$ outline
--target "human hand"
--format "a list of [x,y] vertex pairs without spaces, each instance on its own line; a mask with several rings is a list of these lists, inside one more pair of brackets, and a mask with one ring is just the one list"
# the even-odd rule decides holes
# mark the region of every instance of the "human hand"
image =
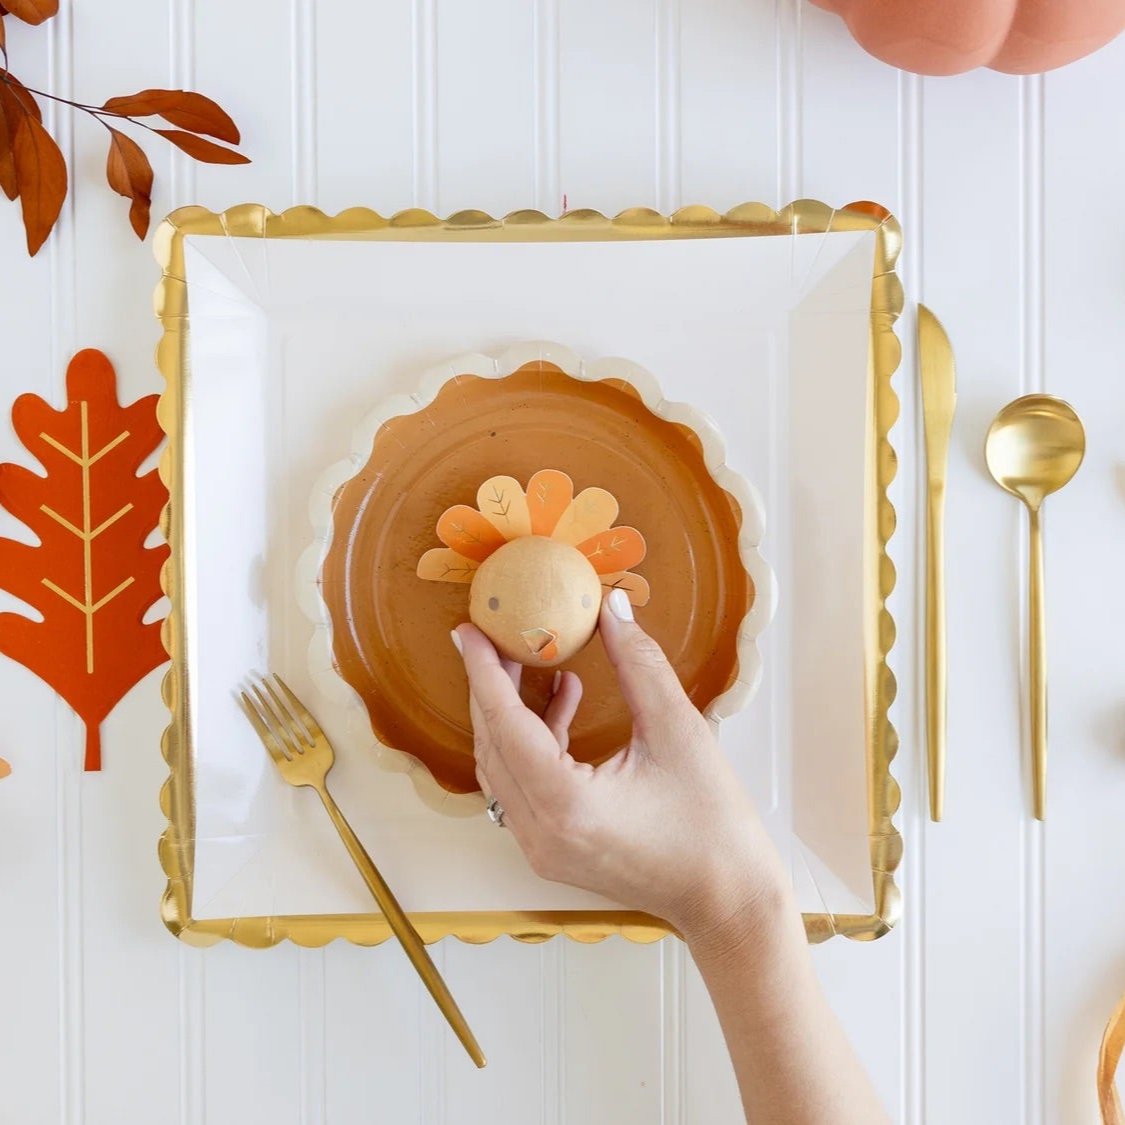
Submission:
[[569,729],[582,695],[582,684],[574,672],[561,673],[541,719],[519,700],[520,665],[502,660],[486,637],[471,624],[460,625],[453,635],[468,672],[478,781],[504,811],[504,822],[540,877],[581,887],[667,920],[689,941],[721,932],[734,917],[752,917],[758,902],[776,903],[788,894],[785,873],[747,795],[718,746],[710,726],[687,697],[659,646],[634,622],[627,596],[615,590],[602,606],[599,631],[635,724],[630,744],[599,768],[575,761],[568,753]]

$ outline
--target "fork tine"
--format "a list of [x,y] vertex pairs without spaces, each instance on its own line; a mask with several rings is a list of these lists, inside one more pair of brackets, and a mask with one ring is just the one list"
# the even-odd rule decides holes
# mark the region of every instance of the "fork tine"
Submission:
[[284,723],[291,740],[296,744],[299,751],[303,752],[307,749],[311,749],[314,743],[312,738],[303,728],[301,723],[283,701],[268,680],[264,680],[263,685],[274,704],[274,711]]
[[258,703],[260,715],[277,737],[289,757],[299,754],[304,750],[294,738],[285,717],[278,715],[269,701],[263,693],[260,685],[252,685],[252,692]]
[[276,763],[280,765],[288,761],[288,757],[273,733],[258,712],[250,697],[243,691],[240,696],[243,709],[263,744]]
[[315,739],[324,737],[324,733],[313,716],[305,707],[300,700],[280,676],[275,673],[273,678],[281,688],[290,704],[293,711],[300,719],[311,736]]

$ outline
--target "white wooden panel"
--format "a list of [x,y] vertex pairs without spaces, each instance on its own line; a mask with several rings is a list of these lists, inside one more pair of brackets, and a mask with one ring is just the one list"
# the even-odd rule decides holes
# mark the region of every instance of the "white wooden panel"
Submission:
[[[403,1123],[420,1122],[424,1092],[419,1058],[424,1004],[431,1003],[402,952],[392,944],[368,949],[337,941],[325,950],[325,1003],[327,1014],[325,1042],[326,1074],[325,1121],[337,1125],[365,1125],[393,1111]],[[460,998],[460,981],[449,980],[451,990]],[[466,1005],[466,1016],[473,1022],[475,1013]]]
[[1051,499],[1045,527],[1050,690],[1050,743],[1046,875],[1046,1114],[1047,1122],[1096,1120],[1090,1065],[1102,1027],[1125,986],[1125,900],[1125,854],[1120,845],[1125,792],[1120,626],[1125,620],[1125,593],[1121,581],[1125,544],[1125,405],[1121,374],[1124,345],[1121,192],[1125,179],[1125,150],[1113,137],[1119,125],[1125,41],[1119,41],[1103,53],[1046,78],[1045,388],[1071,401],[1087,425],[1088,458],[1068,490]]
[[568,209],[592,208],[611,214],[628,207],[657,205],[655,173],[657,156],[656,111],[657,87],[654,39],[656,20],[655,0],[619,0],[612,5],[596,0],[559,0],[559,115],[560,185]]
[[297,986],[299,949],[287,943],[265,950],[246,950],[224,942],[205,953],[205,1120],[209,1122],[267,1121],[287,1125],[302,1121],[301,1014]]
[[[947,505],[949,698],[948,762],[945,821],[925,827],[924,976],[927,1120],[1001,1120],[1010,1115],[1020,1088],[1022,1044],[1018,1019],[1022,985],[1020,960],[1012,955],[1020,936],[1021,807],[1028,777],[1020,753],[1017,578],[1019,531],[1015,506],[987,477],[983,459],[984,434],[998,408],[1020,392],[1020,153],[1019,88],[1011,78],[985,72],[956,83],[928,80],[922,84],[921,209],[914,263],[922,268],[923,298],[943,320],[955,347],[958,367],[958,424],[951,451]],[[965,149],[990,153],[992,173],[986,182],[964,174]],[[982,843],[969,862],[957,863],[974,823]],[[970,959],[959,956],[970,931],[988,931]],[[980,250],[987,220],[988,252]],[[982,611],[994,627],[982,629]]]
[[316,6],[316,54],[315,117],[319,170],[316,203],[331,214],[353,205],[367,205],[386,215],[406,208],[413,203],[412,149],[413,125],[410,102],[412,75],[412,28],[410,0],[395,0],[379,4],[322,3]]
[[674,205],[704,203],[721,211],[749,199],[778,205],[777,193],[779,120],[777,19],[773,4],[749,4],[739,0],[708,0],[704,3],[683,3],[679,8],[678,94],[680,161],[678,200],[669,201]]
[[424,1017],[435,1029],[444,1057],[442,1061],[446,1096],[445,1121],[459,1125],[489,1125],[497,1120],[538,1122],[546,1107],[545,1073],[555,1067],[557,1060],[545,1058],[556,1034],[566,1035],[563,1028],[546,1026],[548,1019],[558,1021],[551,995],[545,1007],[545,981],[553,987],[557,979],[549,962],[545,973],[542,946],[521,945],[505,937],[483,946],[466,945],[449,938],[443,941],[444,974],[490,1063],[484,1071],[477,1070],[431,1001],[425,1008]]
[[572,1125],[590,1122],[655,1122],[661,1120],[662,1088],[660,944],[635,946],[614,937],[596,945],[569,944],[563,948],[565,1010],[564,1055],[565,1089],[565,1122]]
[[534,142],[536,109],[533,6],[525,0],[494,0],[468,5],[456,0],[441,0],[436,8],[436,56],[437,208],[442,215],[469,208],[500,215],[532,205],[535,177]]
[[192,29],[195,48],[193,81],[196,89],[217,101],[232,114],[241,132],[241,150],[253,163],[244,166],[200,165],[195,173],[196,203],[219,210],[241,202],[259,202],[279,211],[301,200],[294,156],[302,140],[296,108],[302,101],[295,96],[295,86],[309,67],[296,65],[302,58],[295,49],[293,14],[289,6],[266,0],[240,0],[236,3],[195,2]]
[[[179,1083],[179,1017],[176,950],[157,912],[163,877],[153,861],[152,841],[163,829],[162,814],[153,799],[167,772],[158,748],[167,717],[158,695],[163,668],[145,677],[103,724],[104,772],[82,777],[82,862],[85,1110],[91,1121],[128,1120],[168,1097]],[[128,402],[161,389],[151,358],[158,333],[148,309],[151,296],[150,247],[136,239],[127,221],[128,201],[110,191],[104,180],[107,131],[83,115],[76,115],[74,126],[74,330],[68,351],[88,345],[104,349],[117,369],[120,402]],[[95,101],[164,83],[166,65],[160,51],[141,59],[130,39],[104,36],[104,14],[80,5],[74,8],[74,91],[81,101]],[[152,209],[156,223],[166,208],[170,146],[135,129],[127,129],[150,153],[159,186]],[[134,31],[145,43],[167,43],[168,11],[161,5],[150,5],[135,16]],[[145,1064],[127,1084],[120,1080],[122,1043],[140,1043],[143,1036]],[[81,768],[81,745],[72,741],[67,750],[71,769]]]
[[[61,1120],[64,1095],[62,1017],[73,991],[72,982],[60,972],[60,906],[62,866],[57,816],[64,764],[70,747],[61,744],[66,732],[56,730],[61,713],[52,690],[16,663],[0,658],[0,704],[4,708],[0,753],[12,766],[12,775],[0,783],[0,1009],[10,1015],[0,1020],[0,1112],[33,1125],[50,1125]],[[37,468],[18,441],[8,421],[12,396],[27,390],[54,399],[61,383],[51,364],[51,259],[47,251],[28,263],[18,209],[4,200],[0,206],[0,258],[6,279],[0,285],[0,337],[8,354],[0,380],[0,460]],[[9,32],[8,47],[13,70],[31,85],[46,82],[46,37],[16,27]],[[0,509],[0,535],[29,541],[29,531]],[[19,609],[19,603],[0,592],[0,613]]]

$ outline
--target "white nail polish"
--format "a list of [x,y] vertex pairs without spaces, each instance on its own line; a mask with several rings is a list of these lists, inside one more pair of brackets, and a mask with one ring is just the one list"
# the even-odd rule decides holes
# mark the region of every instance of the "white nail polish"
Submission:
[[609,593],[608,602],[609,608],[616,618],[621,621],[632,622],[634,618],[633,610],[627,594],[624,590],[617,588]]
[[458,653],[463,655],[463,648],[462,641],[457,631],[454,630],[450,633],[452,642]]
[[557,694],[561,681],[562,672],[557,670],[556,671],[553,678],[552,689],[552,694]]

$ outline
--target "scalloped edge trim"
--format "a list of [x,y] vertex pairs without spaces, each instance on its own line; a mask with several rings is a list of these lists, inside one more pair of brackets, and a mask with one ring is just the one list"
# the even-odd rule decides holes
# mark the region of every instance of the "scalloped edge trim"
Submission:
[[[754,601],[738,627],[736,642],[737,671],[732,684],[712,701],[703,715],[716,722],[743,709],[756,692],[763,670],[757,638],[774,616],[777,600],[776,577],[759,550],[765,526],[765,513],[759,492],[741,475],[726,465],[726,444],[714,420],[694,406],[666,399],[654,374],[627,359],[604,357],[586,364],[567,346],[547,341],[530,341],[510,346],[494,357],[478,353],[465,354],[426,370],[413,393],[392,395],[380,402],[354,430],[349,458],[331,465],[314,485],[308,508],[315,536],[299,557],[296,573],[298,603],[316,629],[308,647],[308,667],[321,696],[352,711],[357,722],[370,723],[367,709],[356,691],[340,676],[334,662],[334,635],[329,609],[322,596],[320,573],[333,541],[332,508],[337,490],[365,468],[380,428],[392,419],[426,410],[449,382],[466,375],[497,380],[507,377],[529,363],[548,362],[570,377],[585,382],[618,380],[631,385],[648,411],[659,418],[688,428],[700,441],[703,461],[714,481],[740,508],[741,517],[738,544],[740,560],[754,587]],[[365,749],[373,749],[379,766],[392,772],[407,773],[419,798],[427,807],[445,816],[467,816],[483,812],[485,802],[480,792],[460,794],[446,790],[417,756],[380,742],[373,732]]]
[[[167,823],[158,843],[158,856],[167,879],[160,916],[172,935],[201,947],[226,939],[248,947],[265,948],[284,940],[315,949],[339,937],[366,946],[390,939],[391,930],[378,915],[311,916],[200,920],[191,918],[194,811],[192,799],[191,723],[186,701],[190,664],[179,608],[184,588],[181,505],[174,487],[183,479],[182,416],[188,325],[183,238],[194,235],[243,237],[577,241],[621,238],[779,236],[869,230],[877,234],[871,296],[872,427],[874,486],[867,514],[880,548],[867,561],[865,591],[874,649],[867,653],[869,832],[874,901],[872,914],[805,913],[806,937],[814,944],[836,935],[869,941],[886,935],[901,917],[901,893],[893,878],[902,857],[902,838],[894,822],[902,792],[890,769],[900,742],[888,714],[898,686],[886,660],[895,640],[895,626],[885,604],[895,585],[895,570],[886,550],[897,519],[888,492],[898,466],[889,438],[900,405],[891,381],[901,360],[901,346],[893,328],[905,305],[901,282],[894,272],[902,241],[900,225],[884,206],[862,200],[835,209],[817,200],[800,199],[776,211],[764,203],[746,202],[723,214],[704,206],[683,207],[668,217],[648,208],[630,208],[611,218],[592,210],[578,210],[553,218],[534,210],[520,210],[498,219],[480,211],[460,211],[443,220],[423,209],[409,209],[387,218],[368,208],[349,208],[333,216],[303,205],[276,214],[261,204],[245,203],[217,213],[195,205],[174,210],[154,233],[153,252],[163,274],[154,292],[154,310],[164,329],[156,348],[156,364],[166,383],[158,405],[158,420],[169,439],[158,468],[171,497],[159,525],[172,550],[160,578],[171,605],[161,636],[172,661],[162,683],[162,698],[171,715],[160,746],[170,773],[160,789],[160,807]],[[640,914],[585,916],[492,912],[484,914],[414,916],[427,943],[450,935],[471,944],[507,936],[533,943],[560,934],[584,943],[617,935],[634,942],[652,942],[672,932],[664,923]]]

